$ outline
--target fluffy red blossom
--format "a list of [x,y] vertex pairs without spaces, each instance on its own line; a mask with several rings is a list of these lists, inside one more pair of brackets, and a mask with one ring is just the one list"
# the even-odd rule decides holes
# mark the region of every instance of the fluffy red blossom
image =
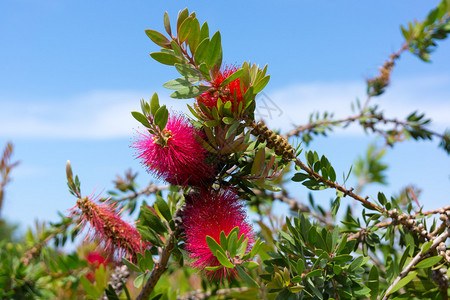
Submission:
[[95,280],[95,269],[97,269],[102,265],[106,266],[109,262],[109,260],[103,256],[103,255],[96,251],[92,251],[88,253],[87,252],[86,259],[90,265],[91,272],[90,270],[90,272],[86,274],[86,277],[89,281],[94,282]]
[[[243,101],[243,95],[240,84],[240,78],[236,79],[228,84],[224,87],[220,87],[221,84],[225,79],[238,70],[237,66],[226,66],[223,70],[219,71],[213,79],[211,83],[213,88],[197,97],[197,101],[202,103],[208,107],[213,107],[217,106],[218,97],[224,103],[231,101],[232,103],[232,110],[234,111],[238,108],[239,103]],[[245,87],[243,91],[245,94]]]
[[196,139],[196,135],[201,136],[200,131],[194,128],[187,118],[181,115],[170,115],[166,126],[162,133],[163,138],[150,134],[141,134],[140,138],[132,145],[137,151],[137,157],[140,158],[149,171],[158,177],[172,184],[186,186],[202,186],[214,177],[214,168],[205,162],[208,153]]
[[96,251],[91,251],[93,252],[89,252],[86,256],[86,260],[92,265],[96,268],[98,268],[101,264],[105,265],[108,264],[108,261],[103,255]]
[[[187,201],[183,224],[185,229],[186,243],[186,250],[190,252],[190,256],[193,260],[193,267],[203,270],[207,267],[222,266],[210,250],[206,241],[206,236],[211,236],[216,242],[220,244],[220,234],[222,230],[227,236],[231,230],[238,225],[239,229],[239,237],[244,234],[244,239],[248,238],[247,252],[249,251],[254,243],[254,233],[251,226],[246,220],[246,215],[243,204],[239,199],[237,194],[230,189],[218,191],[213,190],[207,191],[203,191],[199,194],[190,197]],[[233,278],[236,274],[235,269],[231,269],[224,267],[213,271],[205,271],[208,276],[212,279],[217,279],[221,281],[224,278]]]
[[137,253],[143,252],[149,243],[142,241],[140,233],[132,225],[121,219],[120,215],[120,211],[114,204],[106,202],[99,203],[86,197],[77,200],[77,204],[73,209],[74,214],[80,213],[81,221],[80,225],[84,228],[88,223],[90,224],[88,237],[98,240],[104,251],[109,257],[114,258],[117,256],[125,256],[134,261],[137,257]]

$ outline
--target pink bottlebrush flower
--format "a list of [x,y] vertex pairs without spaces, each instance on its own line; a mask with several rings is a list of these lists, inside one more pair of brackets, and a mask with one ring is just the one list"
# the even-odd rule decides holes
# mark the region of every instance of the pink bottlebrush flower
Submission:
[[[224,103],[231,101],[232,103],[232,111],[235,111],[239,103],[243,101],[243,95],[240,84],[240,78],[236,79],[228,84],[224,87],[220,87],[221,84],[225,79],[238,70],[237,66],[227,66],[220,71],[219,70],[210,83],[213,88],[197,97],[197,101],[202,103],[208,107],[213,107],[217,106],[218,97]],[[245,93],[245,88],[243,88],[243,92]]]
[[[237,226],[239,227],[239,237],[244,234],[244,239],[248,237],[247,253],[251,249],[254,242],[254,233],[251,226],[246,220],[246,215],[243,204],[239,199],[237,194],[231,189],[218,191],[214,190],[204,191],[187,199],[186,207],[184,215],[184,224],[186,240],[186,250],[190,252],[190,256],[193,260],[193,267],[203,270],[207,267],[212,267],[221,265],[209,248],[206,241],[206,236],[211,236],[216,242],[220,244],[220,234],[222,230],[227,236],[232,229]],[[236,275],[236,270],[224,267],[213,271],[205,271],[210,279],[218,279],[220,282],[224,277],[230,279]]]
[[169,119],[165,128],[162,132],[162,137],[156,136],[149,133],[143,134],[132,146],[137,149],[137,155],[150,172],[170,183],[175,185],[188,186],[202,186],[214,177],[214,168],[205,162],[207,158],[208,153],[196,139],[196,135],[202,136],[200,131],[194,128],[187,118],[181,115],[169,115]]
[[105,252],[112,258],[116,256],[126,256],[135,262],[138,253],[142,253],[150,244],[141,240],[141,236],[135,227],[121,219],[119,215],[120,211],[115,205],[106,201],[102,203],[97,203],[87,197],[78,199],[77,204],[72,210],[74,214],[79,213],[81,217],[81,221],[80,225],[84,228],[88,222],[90,227],[88,235],[93,239],[97,239],[103,247]]

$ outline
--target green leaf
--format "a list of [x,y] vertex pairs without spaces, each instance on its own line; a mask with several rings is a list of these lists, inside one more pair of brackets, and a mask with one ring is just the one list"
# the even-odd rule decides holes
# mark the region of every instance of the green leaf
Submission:
[[433,243],[433,241],[429,241],[425,243],[422,245],[422,251],[423,253],[427,252],[429,248],[430,248]]
[[208,120],[210,121],[206,121],[205,124],[206,127],[215,127],[219,125],[220,123],[219,121],[215,120]]
[[432,266],[436,264],[441,261],[442,257],[443,256],[432,256],[434,257],[430,257],[423,260],[418,263],[417,262],[416,268],[427,268]]
[[220,87],[223,87],[227,85],[241,76],[243,72],[243,69],[239,69],[227,77],[220,85]]
[[154,117],[155,118],[154,123],[159,126],[160,130],[163,130],[165,127],[168,121],[168,111],[165,105],[162,105],[157,111]]
[[144,253],[144,260],[146,269],[150,271],[153,269],[154,264],[153,257],[149,249],[146,249]]
[[205,267],[205,269],[209,271],[213,271],[223,268],[223,267],[221,264],[220,266],[210,267]]
[[233,268],[235,267],[233,263],[231,263],[224,253],[220,251],[216,251],[215,254],[216,257],[223,266],[229,268]]
[[168,65],[174,65],[177,63],[181,63],[182,61],[181,59],[171,54],[163,52],[152,52],[154,53],[150,53],[150,56],[157,61],[163,64]]
[[367,283],[367,287],[371,290],[370,294],[371,300],[376,299],[378,299],[377,298],[379,291],[379,275],[377,267],[374,265],[373,265],[369,273],[369,280]]
[[134,286],[137,288],[141,288],[139,287],[143,284],[145,275],[147,274],[144,273],[142,274],[137,277],[136,278],[134,281]]
[[189,17],[184,20],[179,29],[178,35],[178,39],[181,45],[188,37],[191,31],[192,27],[191,27],[193,20],[193,18]]
[[171,29],[169,16],[167,12],[167,10],[164,14],[164,26],[166,31],[169,35],[170,37],[172,33],[171,34]]
[[177,57],[184,57],[183,53],[180,47],[176,41],[172,40],[171,43],[171,45],[173,53],[171,52],[168,54],[172,54]]
[[353,257],[352,255],[344,254],[336,256],[331,260],[338,262],[345,262],[350,261]]
[[181,89],[171,94],[170,97],[177,99],[188,99],[196,97],[200,95],[210,89],[210,87],[201,85],[197,86],[192,86],[184,88]]
[[157,195],[155,204],[157,205],[158,209],[164,218],[168,221],[169,221],[172,219],[172,215],[170,209],[168,205],[163,199],[161,196]]
[[223,117],[222,120],[225,124],[229,125],[233,123],[236,119],[231,117]]
[[155,115],[157,111],[160,107],[159,103],[159,99],[157,93],[154,93],[151,99],[150,105],[151,109],[151,112],[153,116]]
[[198,67],[198,68],[202,74],[206,79],[207,81],[211,81],[211,77],[209,73],[209,69],[207,65],[205,64],[207,63],[201,63]]
[[210,236],[208,235],[206,238],[207,244],[211,252],[214,254],[217,252],[221,252],[225,257],[225,252],[223,248]]
[[149,128],[150,126],[150,125],[147,119],[142,113],[134,111],[131,112],[131,113],[133,117],[143,125]]
[[251,171],[251,175],[256,175],[256,176],[260,174],[265,165],[265,148],[263,147],[261,147],[256,154],[254,160],[252,164]]
[[177,20],[177,32],[179,32],[180,28],[180,27],[184,21],[189,15],[188,9],[186,8],[179,12]]
[[193,21],[192,21],[190,34],[188,38],[190,50],[192,55],[194,55],[197,48],[199,44],[200,40],[200,26],[199,22],[197,18],[193,18]]
[[224,232],[225,231],[221,231],[220,236],[220,245],[224,251],[227,251],[228,247],[227,237],[226,236]]
[[307,278],[319,276],[322,274],[322,270],[321,269],[317,269],[315,270],[314,270],[306,274],[305,277]]
[[403,252],[403,253],[400,260],[399,265],[399,269],[402,269],[404,264],[405,263],[407,258],[409,257],[410,249],[411,245],[407,245],[407,246]]
[[130,269],[136,272],[142,272],[137,266],[130,261],[124,258],[122,258],[122,262]]
[[256,94],[263,90],[266,85],[267,85],[270,79],[270,75],[268,75],[263,78],[257,83],[254,86],[254,88],[253,93]]
[[195,69],[192,65],[188,64],[184,64],[178,63],[174,65],[176,69],[182,76],[190,78],[193,77],[199,77],[200,75],[199,71]]
[[295,285],[297,286],[293,286],[288,288],[290,292],[295,293],[297,293],[303,290],[305,287],[301,285]]
[[234,231],[228,239],[228,250],[230,254],[230,257],[233,258],[236,256],[237,244],[237,233],[235,232]]
[[260,265],[256,262],[252,261],[248,261],[246,262],[245,262],[242,264],[246,269],[251,270],[256,268]]
[[261,242],[260,238],[258,238],[250,252],[246,254],[242,257],[242,260],[247,260],[253,257],[257,254],[261,247],[263,243]]
[[208,54],[205,60],[206,64],[211,68],[215,65],[220,55],[221,49],[221,38],[220,33],[218,30],[213,36],[211,39],[209,46]]
[[300,276],[303,272],[304,268],[305,265],[304,262],[302,258],[300,258],[297,262],[296,266],[297,272]]
[[163,88],[164,87],[168,89],[177,90],[191,86],[201,80],[198,77],[196,78],[181,77],[173,80],[171,80],[163,84]]
[[416,277],[417,273],[418,272],[411,272],[407,275],[396,284],[392,289],[386,296],[390,295],[394,293],[406,285]]
[[153,42],[161,47],[168,49],[171,49],[171,45],[169,40],[162,34],[159,32],[154,30],[146,29],[145,32],[147,35]]
[[237,128],[241,125],[240,121],[236,120],[230,127],[227,132],[225,138],[227,139],[231,137],[236,132]]
[[201,27],[200,36],[200,40],[202,40],[206,38],[210,39],[209,38],[209,27],[207,23],[208,22],[204,22]]
[[210,41],[209,43],[209,38],[204,38],[199,44],[194,54],[194,62],[198,65],[202,63],[205,59],[208,53],[209,47]]
[[83,275],[80,279],[80,282],[88,296],[89,296],[93,299],[95,299],[99,298],[101,294],[99,295],[92,283],[85,277]]
[[136,228],[138,230],[142,237],[145,241],[149,241],[152,244],[159,247],[163,246],[164,244],[159,236],[151,229],[147,226],[137,225]]
[[241,259],[244,256],[247,250],[248,242],[248,238],[244,238],[246,239],[242,242],[239,242],[244,236],[244,234],[242,234],[241,237],[238,242],[239,246],[238,245],[237,254]]
[[295,174],[294,175],[291,180],[295,182],[301,182],[311,177],[307,174],[303,173],[297,173]]
[[247,274],[247,272],[239,265],[237,265],[236,268],[240,277],[247,283],[250,287],[259,288],[259,286],[257,282]]
[[331,208],[331,213],[333,216],[337,216],[336,215],[338,211],[340,206],[340,199],[338,196],[333,202]]
[[96,269],[95,274],[95,282],[96,282],[95,286],[97,290],[100,294],[103,293],[104,289],[107,285],[107,279],[105,275],[105,269],[104,265],[100,264],[100,266]]
[[380,204],[384,206],[387,202],[387,200],[384,194],[380,192],[378,194],[378,200],[380,203]]
[[167,232],[167,227],[162,223],[161,219],[148,209],[144,210],[140,210],[143,215],[143,224],[137,226],[143,226],[147,225],[153,230],[158,233],[163,233]]

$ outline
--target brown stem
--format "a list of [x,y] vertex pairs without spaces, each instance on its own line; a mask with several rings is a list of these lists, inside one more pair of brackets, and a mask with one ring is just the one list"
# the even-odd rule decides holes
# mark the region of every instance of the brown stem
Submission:
[[171,233],[167,239],[163,249],[160,254],[160,258],[158,262],[154,267],[149,279],[148,279],[140,293],[135,300],[147,300],[157,283],[161,276],[167,269],[166,265],[174,248],[177,237],[180,233],[178,229]]
[[310,175],[310,176],[334,189],[338,190],[344,193],[344,197],[347,195],[360,202],[366,207],[380,212],[385,214],[386,209],[379,206],[369,201],[368,200],[368,196],[364,198],[358,195],[353,192],[353,188],[347,189],[340,185],[330,180],[326,180],[319,174],[315,172],[297,158],[295,160],[295,164]]

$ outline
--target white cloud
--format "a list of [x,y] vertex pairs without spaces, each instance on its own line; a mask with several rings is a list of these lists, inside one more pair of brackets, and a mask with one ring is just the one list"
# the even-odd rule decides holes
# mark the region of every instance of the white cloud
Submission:
[[[133,129],[138,128],[138,124],[129,113],[134,110],[140,110],[139,99],[143,97],[148,99],[152,92],[124,91],[95,91],[68,99],[62,99],[18,101],[2,99],[0,114],[0,137],[21,137],[71,139],[107,139],[127,137],[133,134]],[[336,118],[352,115],[350,104],[358,97],[364,103],[365,87],[363,80],[356,82],[324,82],[302,83],[275,90],[258,99],[257,106],[260,115],[266,115],[265,119],[270,126],[286,131],[294,127],[294,124],[306,124],[311,112],[333,112]],[[415,110],[423,112],[433,120],[432,128],[439,131],[450,128],[450,75],[393,80],[385,95],[371,99],[373,103],[377,103],[385,112],[385,116],[403,118]],[[174,110],[186,112],[186,103],[193,102],[161,98],[160,103],[166,104]],[[338,130],[337,134],[363,134],[358,125],[342,130]],[[267,117],[269,112],[264,107],[264,98],[267,106],[272,108],[271,117]]]
[[[133,128],[138,128],[138,122],[131,116],[130,111],[140,111],[140,98],[147,98],[152,93],[129,91],[97,91],[74,97],[70,99],[42,100],[30,102],[18,101],[2,101],[3,108],[0,112],[0,136],[11,137],[19,137],[71,139],[106,139],[128,137],[133,133]],[[185,103],[181,101],[177,102],[166,99],[160,99],[161,104],[170,102],[174,104],[173,109],[180,111]],[[173,106],[168,104],[169,108]]]

